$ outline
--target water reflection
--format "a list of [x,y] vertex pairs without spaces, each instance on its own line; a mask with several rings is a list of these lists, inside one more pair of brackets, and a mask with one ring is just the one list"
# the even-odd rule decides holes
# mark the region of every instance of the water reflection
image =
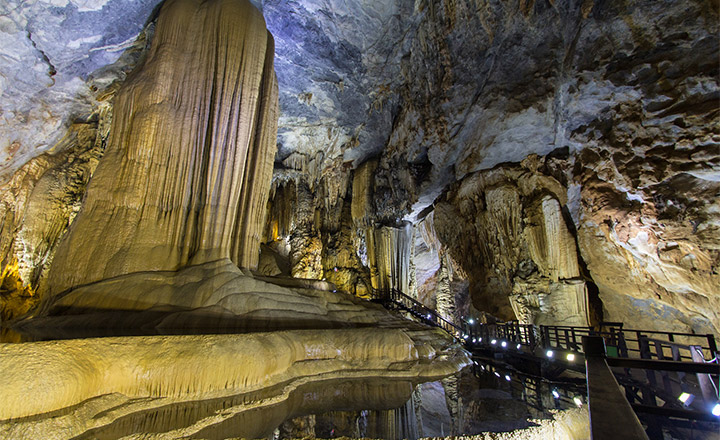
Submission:
[[273,397],[282,387],[234,397],[170,405],[146,411],[134,413],[118,419],[110,425],[87,432],[77,439],[114,439],[138,433],[178,433],[184,439],[183,432],[193,432],[192,438],[216,439],[235,438],[296,438],[311,434],[326,438],[342,436],[384,438],[418,438],[407,409],[414,386],[410,381],[374,379],[331,380],[302,385],[289,394],[287,399],[273,404]]
[[[159,406],[148,399],[129,399],[113,394],[90,399],[65,411],[38,415],[5,422],[29,425],[47,426],[49,418],[55,428],[65,423],[81,423],[87,426],[82,434],[70,437],[78,439],[159,438],[192,438],[215,439],[239,438],[258,439],[329,438],[349,437],[354,438],[403,439],[510,431],[534,426],[533,419],[550,419],[552,410],[574,407],[573,397],[579,396],[584,400],[581,385],[572,383],[554,383],[502,369],[501,365],[479,363],[456,374],[434,382],[419,383],[405,379],[389,379],[381,377],[325,380],[302,384],[288,394],[285,383],[259,391],[220,398],[172,403]],[[32,432],[22,429],[14,432]]]
[[[552,411],[573,408],[585,402],[585,383],[582,377],[560,382],[553,382],[521,373],[509,366],[486,359],[475,359],[474,364],[456,374],[434,382],[419,383],[417,379],[389,379],[379,370],[357,370],[365,377],[319,380],[315,370],[302,380],[292,379],[258,391],[219,398],[183,401],[155,397],[130,398],[119,390],[95,397],[63,410],[12,420],[0,421],[0,434],[38,432],[53,427],[57,438],[98,439],[137,438],[204,438],[211,439],[244,438],[283,439],[308,437],[325,438],[351,437],[356,438],[409,439],[456,435],[473,435],[485,432],[504,432],[533,427],[536,420],[553,418]],[[24,342],[26,336],[5,331],[2,336],[7,341]],[[224,367],[232,370],[245,368],[243,358],[239,357]],[[219,357],[211,356],[209,375],[219,368]],[[367,344],[368,332],[360,332],[358,337]],[[211,346],[216,347],[224,338],[203,338],[215,341]],[[332,341],[328,336],[317,340]],[[60,434],[66,427],[69,435]],[[290,339],[297,343],[297,334]],[[128,357],[117,355],[125,362]],[[337,336],[337,330],[328,333]],[[107,344],[97,342],[101,348]],[[381,358],[389,354],[384,350]]]
[[476,434],[482,432],[504,432],[534,426],[534,420],[550,419],[555,411],[576,408],[586,403],[586,384],[583,376],[573,377],[571,372],[561,381],[551,381],[547,379],[522,373],[502,363],[475,359],[472,367],[465,370],[459,375],[462,389],[467,391],[458,398],[463,409],[459,430],[465,434]]

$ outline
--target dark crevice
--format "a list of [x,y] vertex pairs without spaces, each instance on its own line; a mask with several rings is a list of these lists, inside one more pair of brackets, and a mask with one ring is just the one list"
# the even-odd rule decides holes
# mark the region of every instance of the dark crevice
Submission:
[[589,325],[592,326],[599,325],[603,320],[603,304],[599,294],[599,288],[594,282],[586,263],[583,258],[579,245],[577,230],[567,205],[563,205],[561,210],[563,219],[568,230],[575,240],[576,251],[581,278],[585,281],[588,294],[588,299],[587,310]]
[[26,33],[28,39],[31,43],[34,48],[40,53],[43,60],[48,66],[48,73],[51,78],[57,74],[57,70],[48,57],[45,52],[40,49],[32,38],[32,33],[28,30]]

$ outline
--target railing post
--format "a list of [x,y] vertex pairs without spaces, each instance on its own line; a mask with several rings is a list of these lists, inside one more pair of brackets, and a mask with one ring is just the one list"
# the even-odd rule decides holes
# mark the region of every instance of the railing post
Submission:
[[710,357],[713,358],[717,358],[718,354],[717,349],[716,342],[713,334],[708,334],[706,335],[708,342],[708,346],[710,353]]
[[534,352],[536,347],[535,332],[535,326],[530,326],[529,329],[528,333],[529,337],[529,343],[531,352]]

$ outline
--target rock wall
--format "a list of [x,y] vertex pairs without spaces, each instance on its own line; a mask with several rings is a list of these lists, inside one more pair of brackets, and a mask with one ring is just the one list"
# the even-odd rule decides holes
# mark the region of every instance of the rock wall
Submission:
[[240,266],[251,267],[257,264],[275,143],[277,96],[277,86],[272,68],[273,44],[260,13],[248,2],[215,1],[208,3],[179,0],[166,3],[161,10],[153,45],[145,61],[122,86],[115,99],[113,124],[106,152],[93,177],[82,211],[59,246],[46,287],[52,295],[83,284],[139,271],[175,270],[185,266],[229,257]]
[[[632,326],[718,334],[716,308],[718,277],[717,208],[718,132],[718,6],[698,1],[662,5],[652,2],[491,2],[458,1],[450,2],[415,2],[416,33],[400,70],[407,80],[399,89],[400,105],[381,163],[397,164],[389,205],[408,206],[400,215],[416,223],[434,203],[437,233],[448,252],[468,274],[473,305],[503,318],[537,322],[579,324],[600,319],[623,321]],[[544,159],[538,175],[533,153]]]
[[73,125],[62,143],[70,144],[55,154],[45,154],[33,159],[20,169],[2,189],[3,198],[0,204],[0,215],[3,219],[0,231],[0,260],[3,264],[2,287],[0,294],[0,321],[10,320],[27,312],[36,305],[40,298],[36,291],[40,283],[46,277],[58,244],[80,209],[88,183],[104,151],[111,117],[111,106],[106,103],[98,109],[95,119],[87,123],[80,123]]

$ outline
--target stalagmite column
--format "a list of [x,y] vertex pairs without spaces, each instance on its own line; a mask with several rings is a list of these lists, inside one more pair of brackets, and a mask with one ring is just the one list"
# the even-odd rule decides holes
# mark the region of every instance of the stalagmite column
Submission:
[[446,255],[440,255],[440,267],[438,270],[438,278],[436,296],[436,311],[445,319],[451,322],[456,322],[455,316],[456,306],[455,296],[451,284],[451,273],[450,265],[448,261],[449,257]]
[[145,61],[128,78],[117,94],[109,144],[90,184],[83,209],[57,251],[47,284],[50,293],[58,293],[77,286],[124,274],[143,271],[176,270],[184,266],[230,257],[240,267],[256,266],[275,149],[277,117],[277,85],[273,69],[274,44],[261,14],[246,0],[167,0],[161,10],[153,43]]

